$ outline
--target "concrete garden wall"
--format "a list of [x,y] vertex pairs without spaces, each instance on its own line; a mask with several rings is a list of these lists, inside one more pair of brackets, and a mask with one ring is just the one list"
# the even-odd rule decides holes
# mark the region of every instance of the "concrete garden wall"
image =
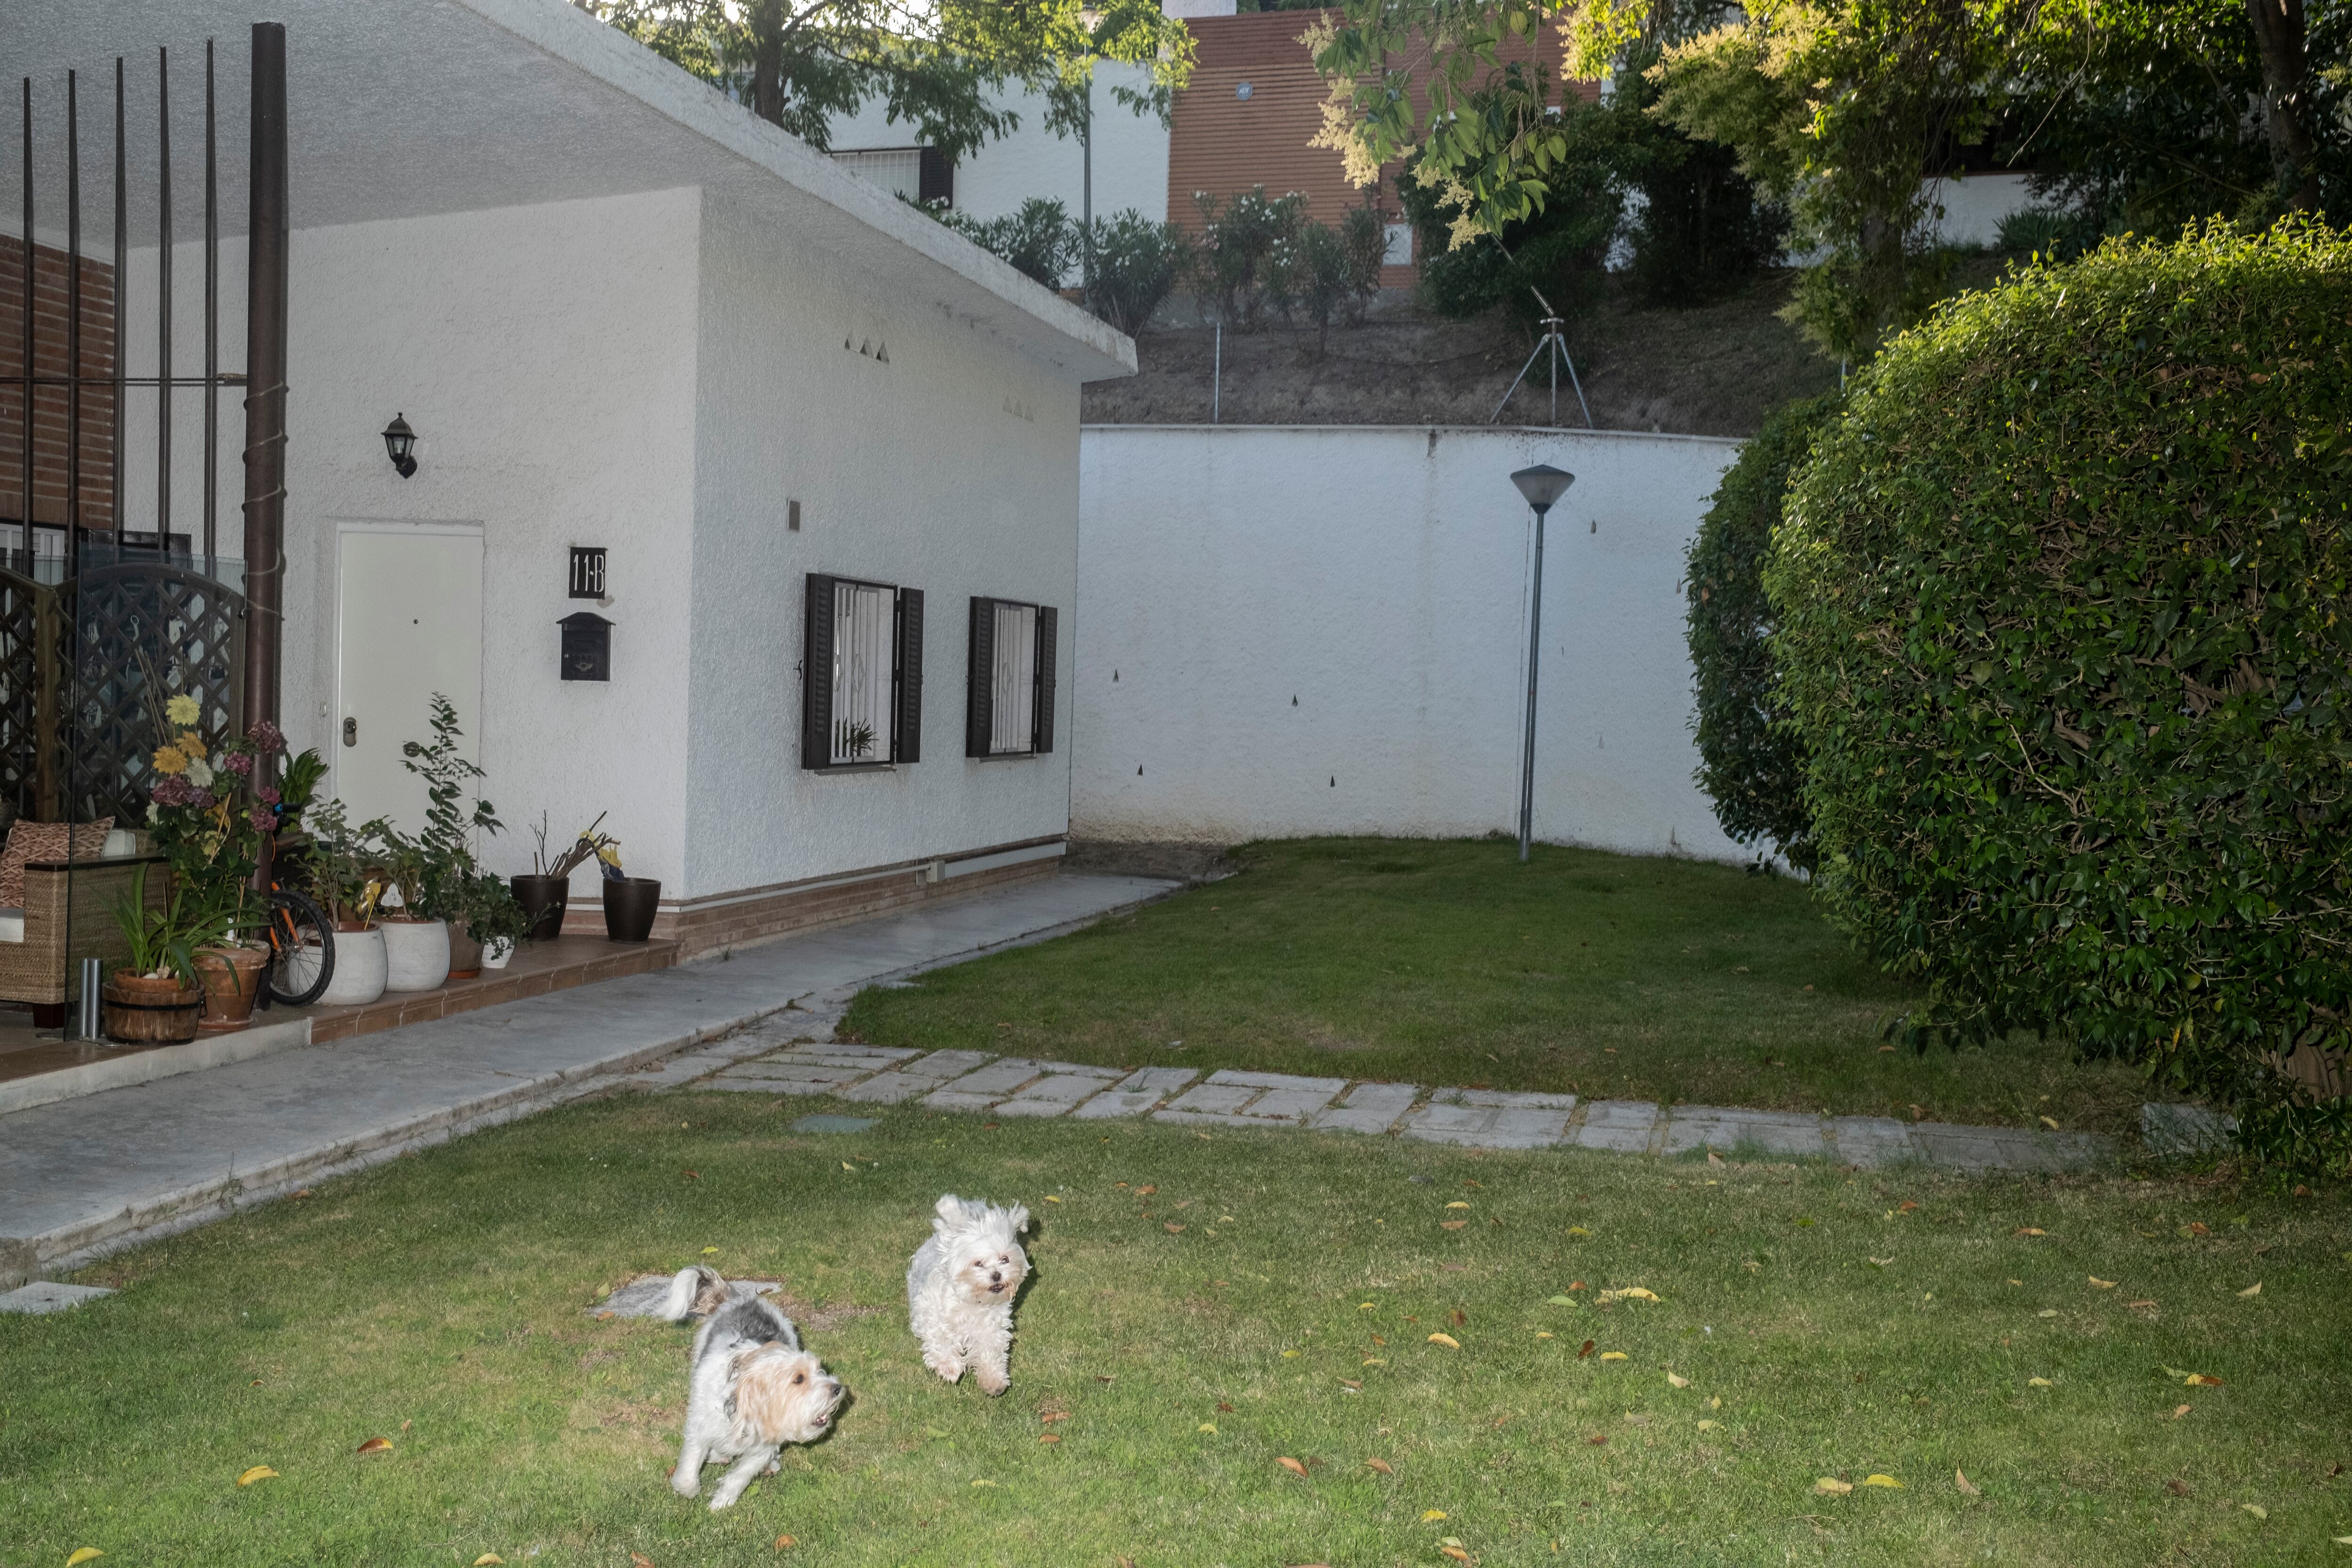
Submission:
[[1684,552],[1738,442],[1693,437],[1478,428],[1097,426],[1083,431],[1072,836],[1118,840],[1237,841],[1260,837],[1365,833],[1455,836],[1517,829],[1530,516],[1507,475],[1543,461],[1580,476],[1548,529],[1535,825],[1539,838],[1629,851],[1743,860],[1693,780],[1691,672],[1682,636]]

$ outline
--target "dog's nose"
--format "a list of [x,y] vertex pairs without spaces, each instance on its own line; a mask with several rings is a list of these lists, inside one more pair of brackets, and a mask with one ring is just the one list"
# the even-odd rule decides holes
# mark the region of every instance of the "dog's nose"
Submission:
[[1003,1281],[1003,1276],[1001,1272],[992,1270],[990,1277],[992,1285],[1001,1285]]

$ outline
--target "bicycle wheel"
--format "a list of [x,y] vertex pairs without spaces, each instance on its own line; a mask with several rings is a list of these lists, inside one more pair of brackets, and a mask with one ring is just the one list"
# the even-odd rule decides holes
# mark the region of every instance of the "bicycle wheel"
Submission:
[[314,902],[300,892],[281,889],[270,891],[269,944],[272,957],[265,978],[268,1000],[288,1006],[308,1006],[325,992],[334,971],[335,954],[332,926]]

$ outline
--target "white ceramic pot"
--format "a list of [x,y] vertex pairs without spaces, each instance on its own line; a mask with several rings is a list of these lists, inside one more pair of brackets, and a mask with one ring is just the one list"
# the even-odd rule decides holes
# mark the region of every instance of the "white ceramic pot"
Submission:
[[483,969],[503,969],[507,966],[514,952],[514,941],[509,938],[495,938],[483,942],[482,965]]
[[419,992],[438,989],[446,984],[450,968],[450,947],[447,925],[442,921],[408,921],[387,920],[379,924],[386,953],[386,973],[383,989],[390,992]]
[[362,931],[337,930],[334,934],[334,967],[326,989],[317,1001],[320,1005],[359,1005],[376,1001],[386,989],[387,964],[386,949],[381,930],[373,928]]

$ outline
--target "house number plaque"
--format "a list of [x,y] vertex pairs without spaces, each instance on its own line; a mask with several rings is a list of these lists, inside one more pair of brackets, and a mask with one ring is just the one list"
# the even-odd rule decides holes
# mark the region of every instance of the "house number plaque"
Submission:
[[606,547],[573,547],[570,551],[569,597],[572,599],[604,599],[606,595]]

